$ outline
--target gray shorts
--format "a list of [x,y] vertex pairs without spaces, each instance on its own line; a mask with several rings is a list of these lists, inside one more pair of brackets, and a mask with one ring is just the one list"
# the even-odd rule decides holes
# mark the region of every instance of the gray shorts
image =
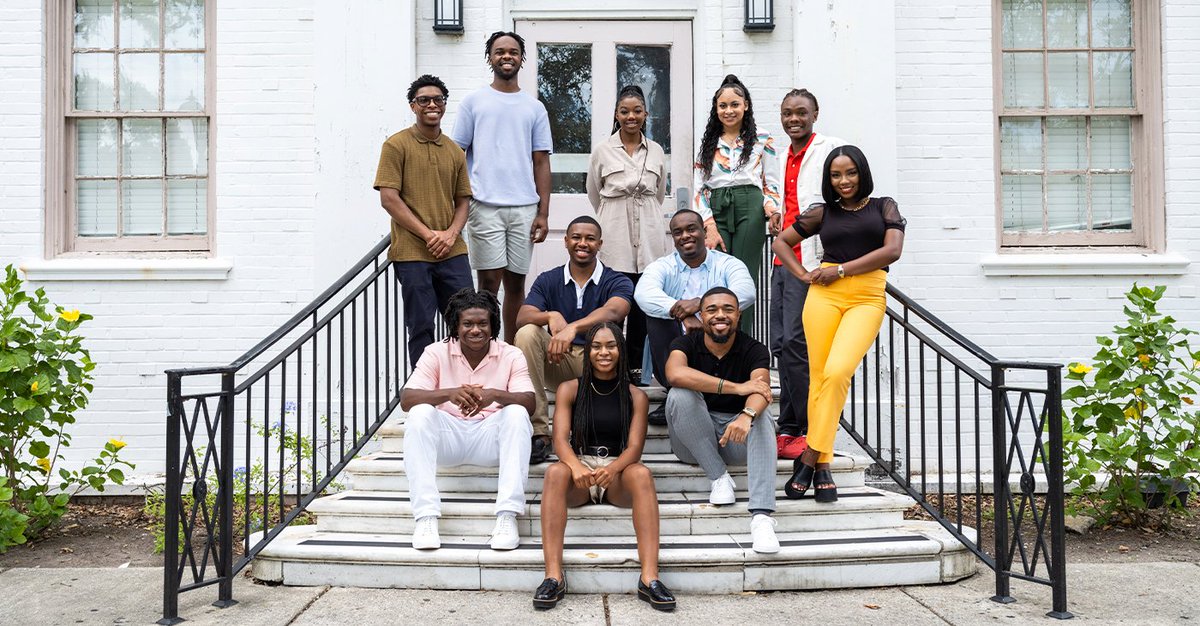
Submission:
[[506,269],[516,274],[527,274],[531,263],[532,244],[530,240],[530,229],[537,210],[537,204],[518,206],[498,206],[485,203],[471,198],[469,208],[466,238],[471,266],[476,270]]

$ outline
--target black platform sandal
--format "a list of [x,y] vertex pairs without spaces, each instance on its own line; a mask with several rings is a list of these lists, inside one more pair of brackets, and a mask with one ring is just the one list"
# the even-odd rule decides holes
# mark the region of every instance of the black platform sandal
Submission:
[[[838,501],[837,489],[831,473],[828,469],[823,469],[815,472],[813,484],[815,488],[815,501],[823,503],[830,503]],[[831,487],[821,487],[821,485],[835,485]]]
[[[793,474],[789,480],[785,485],[784,489],[786,497],[790,499],[800,499],[805,496],[814,479],[815,468],[802,462],[803,455],[794,460],[793,465]],[[796,485],[803,486],[797,489]]]

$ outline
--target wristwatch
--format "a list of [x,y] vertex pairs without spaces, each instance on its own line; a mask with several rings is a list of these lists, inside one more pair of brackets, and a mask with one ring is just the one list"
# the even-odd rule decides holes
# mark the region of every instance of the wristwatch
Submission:
[[839,278],[845,278],[845,274],[843,266],[839,264],[837,267],[837,274]]
[[749,407],[744,407],[740,412],[750,416],[752,420],[758,416],[758,412],[753,409]]

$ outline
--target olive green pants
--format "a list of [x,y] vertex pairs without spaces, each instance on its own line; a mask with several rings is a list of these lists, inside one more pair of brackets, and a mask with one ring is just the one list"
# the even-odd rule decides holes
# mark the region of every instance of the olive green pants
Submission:
[[[746,265],[754,282],[757,294],[760,279],[759,275],[763,257],[763,250],[766,238],[766,220],[763,208],[763,194],[761,188],[751,185],[742,185],[711,190],[710,205],[718,231],[726,246],[726,251]],[[752,306],[742,311],[739,330],[752,336],[754,310]]]

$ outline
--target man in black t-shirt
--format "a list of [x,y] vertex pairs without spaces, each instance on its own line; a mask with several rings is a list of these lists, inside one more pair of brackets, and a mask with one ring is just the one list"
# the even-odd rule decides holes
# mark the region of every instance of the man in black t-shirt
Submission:
[[761,342],[737,331],[740,315],[737,296],[727,287],[713,287],[700,300],[701,333],[690,333],[672,341],[665,369],[671,388],[666,399],[666,415],[673,452],[684,462],[699,465],[712,483],[709,501],[716,506],[735,503],[734,482],[727,470],[727,464],[748,465],[750,525],[754,551],[762,553],[778,552],[779,544],[774,531],[776,448],[774,426],[768,408],[772,400],[769,375],[770,352]]

